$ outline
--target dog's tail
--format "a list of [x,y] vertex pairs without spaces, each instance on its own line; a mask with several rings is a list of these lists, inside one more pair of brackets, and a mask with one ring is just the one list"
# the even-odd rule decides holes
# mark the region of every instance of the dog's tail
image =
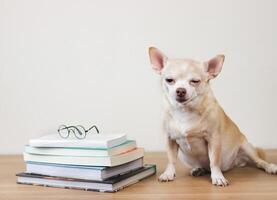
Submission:
[[256,148],[256,151],[259,157],[264,160],[266,159],[266,155],[263,149],[259,148]]

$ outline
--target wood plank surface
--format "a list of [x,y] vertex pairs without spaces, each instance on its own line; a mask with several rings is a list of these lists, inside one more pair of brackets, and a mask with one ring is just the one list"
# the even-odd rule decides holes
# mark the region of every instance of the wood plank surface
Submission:
[[[225,177],[231,182],[230,186],[224,188],[213,186],[208,175],[203,177],[191,177],[188,173],[188,168],[184,167],[180,162],[177,166],[177,178],[174,182],[161,183],[157,181],[157,177],[164,169],[166,165],[166,155],[162,152],[147,152],[145,155],[145,163],[153,163],[157,165],[157,175],[151,177],[124,189],[116,193],[102,193],[89,191],[66,189],[16,184],[16,179],[15,174],[25,170],[25,165],[22,156],[18,155],[4,155],[0,156],[0,200],[51,200],[58,199],[63,200],[108,199],[128,199],[132,200],[139,199],[193,199],[198,200],[221,199],[219,200],[235,199],[256,200],[254,199],[269,200],[277,200],[277,175],[269,175],[258,169],[250,167],[238,168],[225,173]],[[267,150],[267,156],[269,161],[277,163],[277,150]]]

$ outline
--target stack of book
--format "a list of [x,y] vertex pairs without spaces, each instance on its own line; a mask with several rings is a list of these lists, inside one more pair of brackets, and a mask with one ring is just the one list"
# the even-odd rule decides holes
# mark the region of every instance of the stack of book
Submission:
[[79,139],[72,137],[66,139],[62,138],[57,134],[53,135],[48,135],[35,139],[30,140],[28,145],[25,146],[24,159],[26,163],[26,172],[17,174],[17,182],[23,184],[40,185],[44,186],[68,188],[89,190],[105,192],[114,192],[139,181],[156,173],[156,166],[144,164],[143,161],[144,152],[142,148],[138,148],[135,141],[131,140],[127,140],[126,135],[122,134],[114,134],[110,135],[104,134],[89,134],[86,139]]

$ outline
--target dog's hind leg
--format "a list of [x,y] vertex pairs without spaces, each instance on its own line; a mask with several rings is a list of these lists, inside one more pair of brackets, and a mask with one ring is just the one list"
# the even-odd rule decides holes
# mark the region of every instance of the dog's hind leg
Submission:
[[255,165],[259,168],[264,170],[266,172],[270,174],[277,174],[277,165],[270,163],[266,162],[264,159],[262,154],[259,149],[257,149],[250,144],[250,143],[246,141],[242,144],[241,148]]
[[205,168],[199,167],[197,168],[195,168],[191,169],[190,174],[191,176],[195,176],[195,177],[199,176],[203,176],[211,173],[210,172],[210,171]]
[[195,176],[195,177],[199,176],[203,176],[208,174],[210,173],[209,168],[209,161],[208,156],[203,156],[195,157],[184,151],[180,150],[179,153],[179,158],[182,163],[188,167],[191,168],[190,173],[191,176]]

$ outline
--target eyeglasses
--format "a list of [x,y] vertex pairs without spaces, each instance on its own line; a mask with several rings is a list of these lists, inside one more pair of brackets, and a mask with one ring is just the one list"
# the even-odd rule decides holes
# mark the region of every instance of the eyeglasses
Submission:
[[96,131],[98,135],[99,133],[99,131],[96,125],[91,126],[90,128],[86,130],[82,125],[72,126],[60,125],[59,129],[58,130],[59,135],[63,138],[68,138],[71,133],[73,133],[74,136],[79,139],[84,139],[89,131],[94,128]]

